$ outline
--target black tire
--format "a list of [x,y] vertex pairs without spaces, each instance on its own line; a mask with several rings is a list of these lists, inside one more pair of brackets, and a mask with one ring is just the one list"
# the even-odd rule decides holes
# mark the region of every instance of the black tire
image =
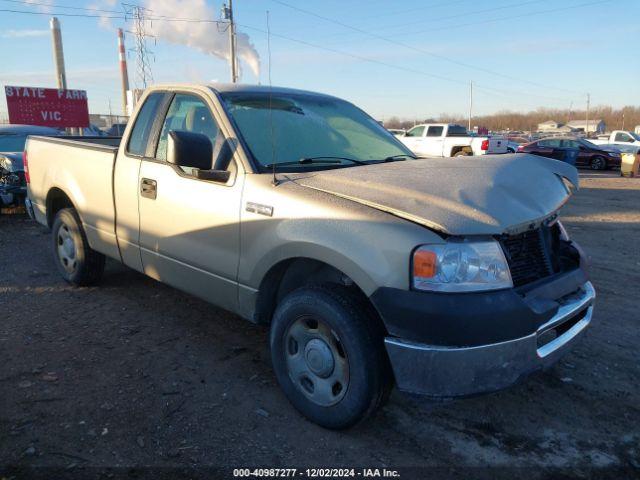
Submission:
[[[289,400],[297,410],[310,420],[328,429],[343,429],[354,425],[370,416],[379,409],[386,400],[392,387],[392,374],[384,346],[384,336],[382,328],[364,303],[344,287],[330,284],[303,287],[288,294],[276,309],[271,326],[270,339],[271,354],[274,371],[281,387]],[[314,322],[318,322],[317,331],[327,326],[333,338],[326,343],[333,351],[333,368],[327,379],[315,374],[309,361],[309,347],[316,337],[308,340],[304,346],[294,341],[296,348],[292,347],[292,330],[302,322]],[[332,382],[339,362],[346,363],[347,377],[346,386],[338,382],[332,385],[326,404],[312,399],[315,393],[315,386],[327,381]],[[289,365],[298,354],[303,358],[302,363],[307,365],[307,371],[296,381]],[[309,382],[313,385],[313,394],[309,389]],[[314,329],[307,330],[313,334]]]
[[97,284],[102,276],[105,264],[105,256],[90,248],[78,214],[73,208],[66,208],[57,212],[52,229],[52,249],[55,263],[62,277],[68,282],[77,286],[85,286]]
[[593,170],[606,170],[607,168],[607,162],[605,158],[601,156],[597,155],[597,156],[592,157],[590,163],[590,168]]

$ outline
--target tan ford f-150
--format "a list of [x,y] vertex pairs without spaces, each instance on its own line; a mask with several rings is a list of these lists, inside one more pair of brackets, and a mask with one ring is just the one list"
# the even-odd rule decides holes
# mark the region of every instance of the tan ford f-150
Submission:
[[458,159],[415,159],[409,150],[372,118],[348,102],[327,95],[272,87],[171,85],[147,89],[121,140],[29,137],[25,154],[30,214],[52,230],[52,252],[63,279],[78,286],[99,282],[107,257],[270,328],[270,348],[275,375],[290,402],[309,419],[328,428],[345,428],[370,415],[381,405],[393,385],[404,391],[435,397],[460,397],[504,388],[558,360],[581,335],[591,320],[595,293],[587,274],[585,257],[558,220],[558,212],[579,183],[575,168],[563,162],[531,155],[505,155]]

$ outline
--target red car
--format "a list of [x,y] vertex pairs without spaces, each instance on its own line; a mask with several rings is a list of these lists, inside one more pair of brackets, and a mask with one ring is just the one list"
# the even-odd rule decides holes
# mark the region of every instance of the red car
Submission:
[[[614,168],[619,168],[621,163],[621,156],[620,152],[606,150],[584,139],[569,137],[552,137],[538,140],[518,147],[517,153],[529,153],[565,161],[569,158],[575,157],[575,167],[586,167],[595,170],[602,170]],[[570,156],[571,151],[576,153]]]

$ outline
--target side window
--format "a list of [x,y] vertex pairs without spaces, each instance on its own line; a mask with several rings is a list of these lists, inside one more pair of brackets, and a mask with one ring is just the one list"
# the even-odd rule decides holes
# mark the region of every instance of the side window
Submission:
[[425,129],[425,127],[423,126],[417,126],[408,131],[405,136],[408,137],[420,137],[422,136]]
[[134,127],[130,135],[127,147],[127,152],[136,155],[145,156],[150,133],[159,107],[164,96],[164,93],[159,92],[149,95],[137,116]]
[[537,142],[537,146],[543,148],[550,147],[549,142],[548,140],[542,140]]
[[580,146],[580,145],[577,141],[573,140],[562,140],[562,146],[566,148],[578,149]]
[[561,146],[561,140],[557,139],[551,139],[547,141],[547,146],[553,148],[560,148]]
[[210,109],[203,100],[196,96],[188,94],[176,94],[171,104],[163,125],[156,152],[156,158],[160,160],[166,160],[168,135],[170,131],[175,130],[187,131],[206,135],[210,140],[215,149],[218,133],[218,127],[212,116]]
[[443,126],[431,126],[430,128],[429,126],[426,137],[438,137],[442,136],[444,128]]
[[633,141],[631,137],[627,134],[622,132],[620,132],[616,134],[614,142],[615,141],[629,142]]

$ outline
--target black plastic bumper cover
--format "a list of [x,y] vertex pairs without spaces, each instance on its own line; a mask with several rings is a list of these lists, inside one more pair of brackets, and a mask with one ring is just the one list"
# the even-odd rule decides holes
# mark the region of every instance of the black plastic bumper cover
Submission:
[[[476,293],[449,294],[380,288],[372,295],[371,299],[382,318],[389,334],[385,342],[398,387],[405,391],[439,397],[465,396],[505,388],[534,371],[551,365],[566,352],[590,322],[595,294],[583,267],[560,275],[526,292],[511,290]],[[557,343],[557,348],[538,348],[538,336],[552,326],[566,321],[571,326]]]

